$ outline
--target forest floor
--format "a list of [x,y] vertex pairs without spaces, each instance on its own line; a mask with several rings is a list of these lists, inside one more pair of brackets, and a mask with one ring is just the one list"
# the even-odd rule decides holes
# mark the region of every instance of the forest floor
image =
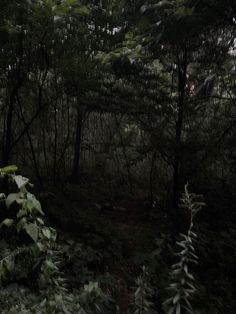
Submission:
[[[122,313],[126,313],[127,309],[133,301],[133,295],[135,287],[135,280],[142,273],[141,269],[144,264],[150,271],[151,282],[154,287],[158,284],[158,289],[154,290],[154,301],[156,308],[160,308],[161,301],[166,298],[166,287],[171,266],[176,259],[173,255],[176,251],[175,239],[171,234],[171,227],[163,211],[157,209],[153,209],[147,213],[147,209],[139,201],[125,200],[103,200],[81,201],[67,198],[59,195],[46,210],[51,218],[51,224],[57,226],[59,237],[59,242],[64,243],[66,238],[71,239],[76,243],[81,243],[84,251],[77,256],[73,265],[74,270],[68,269],[68,276],[73,278],[75,285],[92,281],[97,281],[104,290],[109,293],[119,307]],[[236,252],[229,249],[229,247],[235,247],[236,241],[236,231],[232,225],[226,226],[221,230],[212,230],[208,224],[201,222],[196,227],[199,237],[197,245],[197,252],[200,262],[198,266],[193,268],[197,282],[198,293],[195,302],[201,313],[235,313],[236,304],[233,297],[235,286],[234,276],[229,276],[229,272],[235,273],[234,265],[236,256]],[[216,310],[223,308],[228,312],[223,312]]]
[[126,247],[126,253],[121,260],[113,261],[109,266],[109,272],[119,279],[119,286],[116,295],[116,301],[122,311],[125,312],[125,310],[132,301],[132,293],[133,293],[130,281],[135,278],[140,273],[141,267],[135,262],[135,258],[142,252],[147,252],[150,254],[154,247],[153,239],[147,239],[148,235],[149,234],[154,232],[155,228],[159,228],[157,221],[152,221],[145,215],[142,207],[137,207],[137,202],[123,201],[121,202],[114,202],[111,206],[112,210],[101,214],[101,217],[111,225],[116,225],[121,234],[125,235]]
[[[146,264],[149,257],[155,249],[155,241],[158,234],[161,235],[166,227],[161,220],[159,215],[155,212],[146,213],[143,205],[136,201],[125,200],[117,201],[82,202],[72,201],[68,207],[68,200],[66,200],[67,205],[58,203],[56,207],[67,208],[66,215],[56,218],[60,233],[69,238],[77,239],[90,247],[94,250],[102,254],[101,260],[97,260],[97,265],[91,264],[96,277],[103,277],[107,274],[114,280],[109,283],[105,282],[104,286],[113,297],[123,313],[132,302],[132,296],[134,291],[135,279],[140,275],[142,267]],[[53,220],[59,212],[54,210]],[[68,223],[63,219],[70,216]],[[102,286],[105,279],[101,279]],[[61,202],[66,202],[62,198]],[[70,213],[67,212],[70,207]]]

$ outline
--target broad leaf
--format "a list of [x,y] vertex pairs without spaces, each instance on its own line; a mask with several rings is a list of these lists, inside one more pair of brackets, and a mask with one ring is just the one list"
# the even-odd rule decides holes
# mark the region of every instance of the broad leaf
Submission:
[[1,168],[0,169],[1,172],[14,172],[18,170],[18,167],[15,165],[11,165],[9,166],[8,166]]
[[15,181],[19,189],[20,189],[26,185],[28,182],[29,184],[29,179],[24,177],[20,175],[16,175],[14,178]]
[[6,198],[6,195],[4,193],[0,193],[0,198],[1,200]]
[[3,225],[4,225],[8,227],[12,226],[14,224],[14,220],[13,219],[9,219],[7,218],[3,221],[2,222],[0,225],[1,228]]
[[38,238],[38,229],[37,225],[33,224],[34,223],[30,223],[25,226],[25,230],[28,234],[33,240],[35,242],[37,242]]
[[25,227],[27,223],[27,221],[26,217],[22,217],[24,218],[21,218],[19,222],[18,221],[16,228],[17,226],[17,232],[21,231],[19,230],[25,229]]
[[43,228],[42,231],[43,235],[48,239],[50,239],[51,235],[51,231],[47,228]]
[[34,195],[28,192],[27,195],[27,208],[31,211],[33,209],[34,209],[40,213],[41,215],[45,215],[44,214],[42,210],[40,202],[36,199]]
[[6,202],[6,205],[8,209],[11,205],[13,203],[20,198],[22,194],[21,193],[21,192],[17,193],[12,193],[8,195],[5,202]]

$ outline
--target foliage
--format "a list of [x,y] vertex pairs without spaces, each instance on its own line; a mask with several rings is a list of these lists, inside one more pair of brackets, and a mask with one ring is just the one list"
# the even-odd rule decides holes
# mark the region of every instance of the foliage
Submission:
[[[32,193],[27,190],[27,186],[31,185],[28,179],[20,175],[15,174],[16,166],[11,166],[1,169],[1,177],[9,182],[13,182],[18,188],[18,192],[9,194],[1,201],[5,201],[6,205],[6,218],[1,223],[1,228],[4,229],[8,228],[13,233],[19,234],[18,237],[22,235],[25,239],[25,243],[21,246],[13,248],[10,252],[5,251],[1,260],[1,282],[5,282],[13,275],[17,268],[17,263],[26,263],[24,271],[40,267],[40,262],[43,262],[45,266],[41,268],[42,273],[40,275],[41,279],[39,282],[41,286],[47,286],[50,276],[45,277],[50,268],[52,271],[55,267],[47,257],[52,249],[56,239],[56,232],[52,227],[47,227],[42,219],[44,215],[39,202]],[[9,209],[14,206],[18,207],[14,217],[8,217]],[[27,261],[25,260],[24,256],[28,256]],[[44,284],[41,278],[45,279]],[[8,239],[9,243],[10,245],[10,239]],[[27,267],[27,262],[29,263]]]
[[[88,313],[105,313],[106,309],[110,307],[110,299],[102,292],[97,283],[90,282],[83,287],[80,292],[72,293],[68,290],[67,282],[61,270],[65,262],[61,248],[56,246],[56,230],[45,225],[43,219],[44,214],[41,208],[39,201],[27,190],[27,186],[31,185],[27,178],[15,174],[17,167],[13,166],[9,166],[1,169],[1,176],[9,182],[13,182],[17,187],[19,192],[1,196],[3,202],[4,200],[8,209],[15,203],[17,204],[17,210],[15,216],[11,218],[5,218],[0,225],[2,229],[8,228],[16,233],[16,237],[5,240],[2,258],[0,262],[1,284],[5,286],[13,281],[23,280],[31,288],[38,286],[40,293],[37,297],[32,294],[26,297],[27,292],[24,288],[18,291],[18,285],[12,294],[9,293],[9,299],[6,303],[5,298],[8,294],[7,290],[2,287],[1,300],[3,312],[16,313],[20,311],[20,313],[73,313],[75,312],[83,314]],[[20,238],[21,233],[28,235],[30,239],[18,247],[14,247],[15,242]],[[29,281],[33,274],[35,281],[29,285]],[[9,248],[4,247],[9,245]]]
[[177,244],[181,251],[175,254],[179,257],[179,262],[178,262],[172,266],[172,270],[170,275],[171,279],[171,283],[169,289],[173,295],[172,297],[165,301],[163,305],[169,307],[168,313],[173,313],[178,314],[186,310],[189,313],[194,313],[190,301],[192,296],[196,290],[194,286],[194,278],[189,269],[191,264],[198,264],[198,258],[195,253],[195,249],[193,245],[194,241],[196,240],[197,236],[193,231],[193,218],[202,207],[205,204],[196,200],[196,195],[188,192],[187,184],[184,191],[182,198],[182,205],[183,209],[188,211],[190,216],[190,221],[189,228],[187,234],[180,234],[181,238]]
[[149,275],[148,271],[144,265],[142,268],[142,273],[135,281],[135,285],[136,285],[134,293],[134,314],[142,314],[149,313],[150,308],[152,307],[152,303],[148,300],[150,300],[152,296],[152,290],[150,286],[150,282]]
[[[44,221],[45,217],[39,203],[28,190],[30,186],[29,180],[15,173],[18,167],[11,166],[0,170],[1,174],[7,181],[14,193],[2,195],[2,204],[6,203],[8,207],[5,211],[5,216],[1,224],[1,233],[4,240],[0,241],[1,263],[1,285],[0,302],[3,313],[75,313],[119,313],[120,302],[117,298],[120,277],[112,274],[114,256],[119,257],[118,263],[122,263],[124,258],[128,260],[132,256],[131,252],[125,257],[125,252],[114,253],[101,250],[101,240],[99,234],[104,236],[104,246],[108,246],[109,241],[120,241],[118,233],[114,232],[110,235],[108,226],[100,225],[101,231],[98,226],[93,225],[94,221],[99,221],[95,215],[86,220],[86,215],[76,217],[89,225],[89,233],[79,238],[71,238],[72,234],[60,235],[58,242],[55,237],[49,238],[48,235],[56,234],[51,227],[47,227]],[[173,255],[174,248],[173,241],[167,231],[170,226],[159,226],[164,230],[157,235],[153,230],[148,239],[137,239],[138,244],[135,249],[133,258],[136,263],[145,263],[148,267],[143,267],[141,275],[135,280],[135,286],[130,293],[132,303],[129,307],[130,313],[145,313],[162,311],[160,303],[164,302],[163,308],[169,313],[176,313],[184,311],[206,313],[216,312],[226,307],[230,314],[234,306],[231,292],[234,282],[233,277],[226,283],[225,279],[228,275],[228,269],[234,274],[234,251],[230,254],[229,249],[235,247],[235,233],[233,228],[227,231],[218,233],[210,232],[205,225],[194,226],[199,237],[198,242],[193,227],[194,217],[204,204],[196,194],[189,193],[186,185],[181,201],[181,206],[184,213],[190,215],[189,226],[187,234],[181,234],[176,246],[181,249],[178,253]],[[169,264],[173,264],[169,280],[170,284],[167,292],[166,287]],[[126,280],[131,284],[133,277],[126,268],[125,273]],[[33,232],[34,228],[27,229],[27,224],[36,224],[38,232]],[[22,218],[25,218],[25,225],[17,229],[17,225]],[[212,270],[205,276],[204,269],[208,268]],[[219,260],[219,266],[215,268],[214,261]],[[220,267],[223,276],[219,276],[218,267]],[[206,288],[208,291],[208,302],[206,302]],[[217,246],[212,243],[212,238],[216,240]],[[224,305],[224,300],[228,300],[228,306]],[[151,245],[150,240],[154,241],[157,236],[156,242]],[[17,209],[12,215],[12,208]],[[156,246],[155,252],[150,251]],[[195,276],[191,275],[194,269]],[[18,214],[24,210],[23,215]],[[218,283],[216,288],[214,280]],[[222,297],[216,297],[220,293]],[[127,241],[128,237],[122,240]],[[118,302],[119,306],[114,303]]]
[[[196,288],[197,290],[193,302],[194,300],[193,306],[198,308],[200,313],[205,311],[207,313],[225,311],[232,314],[235,310],[235,303],[233,295],[233,291],[235,284],[235,269],[234,265],[235,257],[235,251],[234,249],[236,241],[236,235],[235,228],[231,225],[227,226],[223,231],[217,231],[212,229],[210,225],[198,225],[197,228],[197,233],[199,238],[196,244],[196,251],[199,258],[198,271],[196,275]],[[209,271],[204,271],[209,268]]]
[[[62,304],[72,311],[79,311],[80,300],[73,305],[64,298],[69,294],[77,301],[77,291],[90,282],[99,282],[99,288],[92,284],[91,295],[105,306],[102,290],[115,295],[115,289],[121,312],[129,302],[133,277],[137,275],[136,267],[147,265],[154,291],[154,307],[161,311],[161,303],[167,299],[166,287],[168,266],[177,264],[177,273],[180,265],[173,255],[176,246],[187,254],[193,246],[199,259],[198,268],[190,265],[188,271],[181,270],[181,275],[195,274],[193,285],[197,291],[190,303],[200,313],[235,312],[234,250],[235,240],[236,127],[236,92],[235,77],[236,62],[235,43],[236,8],[234,0],[144,0],[98,0],[2,0],[0,14],[0,233],[0,280],[3,291],[10,282],[41,290],[37,303],[51,311],[63,311]],[[190,182],[193,190],[206,196],[207,209],[198,216],[200,223],[195,228],[199,238],[196,243],[191,228],[192,216],[187,204],[185,210],[178,207],[185,182]],[[6,166],[11,163],[18,164],[25,176],[36,181],[36,192],[53,192],[54,196],[43,204],[46,218],[39,202],[32,193],[29,179],[17,174],[17,166]],[[21,304],[13,302],[17,312],[30,311],[31,301],[27,300]],[[175,235],[180,229],[188,232],[180,237],[180,242],[174,245]],[[46,304],[40,302],[43,290],[46,296]],[[50,224],[62,233],[57,242],[55,229]],[[173,290],[172,298],[180,298]],[[153,207],[156,196],[159,202]],[[179,278],[171,278],[179,284]],[[217,272],[216,261],[221,271]],[[119,296],[121,291],[128,296]]]

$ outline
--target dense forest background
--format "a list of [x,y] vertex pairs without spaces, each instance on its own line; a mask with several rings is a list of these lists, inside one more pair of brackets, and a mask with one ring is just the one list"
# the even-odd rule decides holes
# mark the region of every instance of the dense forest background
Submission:
[[[133,283],[129,276],[138,276],[142,265],[147,266],[154,294],[149,293],[154,309],[162,313],[162,302],[167,298],[163,288],[168,280],[162,273],[175,261],[172,254],[179,233],[189,232],[190,214],[181,208],[181,196],[188,182],[188,189],[203,196],[205,206],[197,217],[196,228],[200,239],[197,250],[201,264],[196,268],[198,295],[193,302],[197,313],[235,313],[236,307],[234,299],[236,291],[235,273],[236,221],[236,11],[235,0],[125,0],[102,0],[98,1],[74,0],[2,0],[0,14],[0,166],[17,165],[21,173],[35,183],[34,194],[40,198],[47,218],[55,228],[65,237],[74,238],[73,246],[79,241],[86,244],[84,262],[78,267],[84,280],[79,279],[74,286],[86,283],[92,278],[98,282],[98,274],[113,273],[108,284],[101,280],[102,288],[109,286],[109,294],[119,305],[106,313],[127,313]],[[48,310],[44,313],[68,313],[61,310]],[[0,192],[9,193],[4,183]],[[128,254],[135,246],[140,248],[133,254]],[[96,313],[97,309],[90,310],[77,313]],[[144,267],[141,282],[148,272]],[[121,285],[120,289],[114,287],[118,280]],[[119,260],[118,265],[111,267],[115,260]],[[138,313],[151,313],[144,309]],[[112,253],[105,252],[109,246]],[[162,255],[157,258],[157,250]],[[86,268],[90,273],[82,272]]]

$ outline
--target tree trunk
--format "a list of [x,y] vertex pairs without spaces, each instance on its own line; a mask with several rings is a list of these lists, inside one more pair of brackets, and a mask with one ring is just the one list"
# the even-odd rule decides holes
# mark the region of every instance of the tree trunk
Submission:
[[9,164],[10,160],[11,145],[12,137],[12,127],[13,113],[15,98],[16,94],[15,93],[15,88],[11,93],[9,101],[8,108],[6,123],[6,127],[3,145],[2,152],[2,166],[6,166]]
[[151,204],[155,203],[154,202],[154,200],[155,196],[154,198],[153,182],[153,174],[155,166],[156,156],[156,151],[154,151],[152,152],[151,161],[151,165],[149,175],[149,182],[150,198]]
[[57,101],[56,101],[53,107],[54,107],[54,113],[53,117],[54,123],[54,143],[53,160],[53,178],[54,184],[56,183],[58,175],[57,172],[57,160],[58,142],[58,134],[57,117]]
[[80,162],[80,156],[81,144],[82,134],[83,118],[83,114],[81,108],[80,109],[78,105],[77,111],[76,124],[76,136],[74,146],[74,156],[72,170],[71,178],[73,183],[79,183]]
[[180,179],[181,177],[180,168],[182,157],[182,137],[183,123],[184,115],[185,97],[185,93],[187,74],[187,51],[186,47],[181,51],[177,50],[177,55],[178,77],[178,110],[175,129],[175,149],[173,167],[173,207],[178,209],[180,194]]
[[[34,167],[36,176],[38,180],[39,184],[42,189],[43,186],[43,182],[41,176],[39,167],[37,162],[36,153],[35,151],[33,142],[31,137],[30,132],[28,128],[26,128],[26,132],[26,133],[29,143],[31,150],[33,162]],[[24,116],[23,110],[20,99],[18,92],[16,96],[17,97],[17,101],[19,106],[21,118],[23,123],[25,127],[27,126],[27,123]]]

